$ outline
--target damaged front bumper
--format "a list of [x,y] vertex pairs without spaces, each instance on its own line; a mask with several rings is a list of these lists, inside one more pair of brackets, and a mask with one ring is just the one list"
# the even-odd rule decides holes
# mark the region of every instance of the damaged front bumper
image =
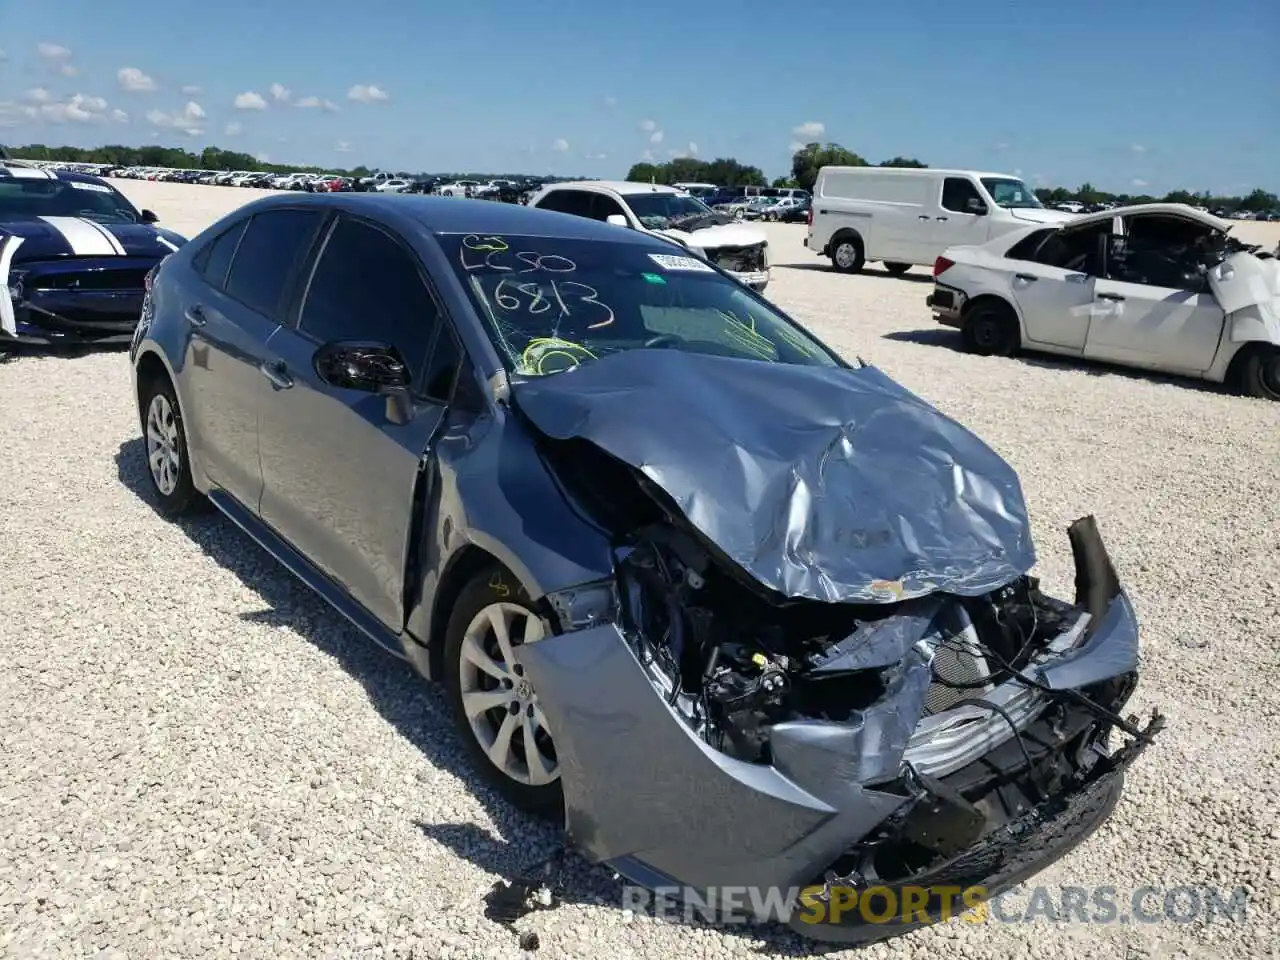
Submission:
[[[944,916],[945,896],[921,921],[866,927],[859,914],[834,918],[822,898],[833,884],[857,890],[874,884],[927,889],[959,883],[994,896],[1062,856],[1108,816],[1122,787],[1122,771],[1142,746],[1109,755],[1105,743],[1137,679],[1137,620],[1090,521],[1080,521],[1071,530],[1076,557],[1078,618],[1014,678],[954,703],[929,705],[936,666],[913,632],[890,619],[878,636],[831,656],[862,658],[868,666],[893,662],[881,700],[841,721],[797,719],[771,727],[767,762],[747,762],[713,747],[691,727],[623,627],[609,619],[601,593],[560,594],[555,607],[564,631],[523,647],[521,656],[554,732],[565,797],[567,840],[588,856],[644,887],[709,893],[728,887],[764,891],[751,902],[774,903],[766,891],[792,891],[790,923],[807,937],[845,941],[881,938]],[[1155,734],[1119,721],[1141,746]]]

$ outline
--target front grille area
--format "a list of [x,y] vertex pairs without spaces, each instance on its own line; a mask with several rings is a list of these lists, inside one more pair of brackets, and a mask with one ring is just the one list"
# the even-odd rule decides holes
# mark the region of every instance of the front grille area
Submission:
[[716,263],[720,268],[731,272],[742,273],[759,272],[765,270],[765,247],[764,242],[746,246],[725,247],[712,251],[711,255]]
[[984,659],[967,648],[941,645],[935,649],[931,666],[935,676],[958,686],[950,686],[946,683],[936,681],[927,688],[925,702],[926,715],[934,715],[950,709],[964,699],[979,698],[990,690],[989,686],[976,687],[972,685],[989,675],[989,669]]
[[144,279],[150,267],[124,267],[117,269],[99,269],[80,272],[51,274],[30,278],[25,286],[31,290],[64,291],[140,291],[144,289]]

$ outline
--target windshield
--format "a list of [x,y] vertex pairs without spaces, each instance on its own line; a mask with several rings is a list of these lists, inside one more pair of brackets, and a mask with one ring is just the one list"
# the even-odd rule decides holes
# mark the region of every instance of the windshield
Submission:
[[447,257],[470,296],[506,368],[522,376],[551,375],[609,354],[646,348],[669,349],[770,362],[832,367],[842,365],[825,347],[738,282],[719,273],[702,260],[682,254],[677,247],[624,241],[608,242],[524,236],[485,236],[451,234],[438,237]]
[[87,218],[103,222],[138,222],[141,216],[122,195],[106,184],[88,182],[40,179],[13,178],[0,180],[0,219],[31,219],[44,216],[63,216]]
[[990,194],[998,206],[1009,209],[1022,208],[1030,208],[1043,209],[1042,205],[1034,193],[1021,180],[998,178],[982,178],[983,185]]
[[656,192],[630,195],[625,196],[625,201],[643,225],[651,229],[663,229],[673,222],[692,217],[715,215],[701,200],[691,196]]

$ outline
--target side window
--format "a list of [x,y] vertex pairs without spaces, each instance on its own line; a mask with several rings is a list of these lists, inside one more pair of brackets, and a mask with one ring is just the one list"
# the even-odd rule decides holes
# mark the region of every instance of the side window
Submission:
[[960,177],[947,177],[944,181],[942,193],[941,206],[950,211],[964,213],[969,212],[967,208],[969,200],[973,199],[985,203],[975,185],[969,179]]
[[347,339],[376,340],[394,345],[415,377],[421,370],[441,315],[421,276],[416,260],[402,244],[380,229],[357,220],[342,218],[330,235],[317,262],[299,318],[299,330],[322,343]]
[[592,216],[592,194],[587,192],[575,190],[556,191],[560,204],[554,209],[573,215],[588,218]]
[[1016,243],[1006,252],[1005,257],[1009,259],[1034,262],[1034,255],[1040,246],[1055,230],[1045,229],[1033,232]]
[[1035,254],[1036,262],[1076,272],[1081,272],[1100,277],[1103,273],[1100,257],[1100,240],[1111,235],[1112,221],[1108,219],[1082,228],[1061,230],[1053,232]]
[[225,287],[227,293],[247,306],[270,318],[277,317],[285,289],[295,269],[307,254],[323,215],[319,211],[289,210],[274,210],[255,215],[249,222],[235,256]]
[[1111,276],[1116,280],[1173,289],[1201,292],[1207,288],[1207,281],[1200,268],[1213,233],[1211,228],[1182,218],[1164,215],[1150,215],[1127,218],[1126,239],[1122,254],[1110,262]]
[[559,212],[572,213],[577,212],[571,209],[574,191],[564,190],[557,190],[549,193],[537,204],[537,208]]
[[621,215],[625,216],[625,212],[619,203],[607,195],[597,193],[591,195],[591,214],[593,218],[603,222],[611,215]]
[[432,348],[424,378],[424,393],[427,397],[447,404],[452,400],[463,358],[463,353],[453,333],[446,324],[440,324],[440,331]]
[[249,219],[243,219],[204,246],[193,258],[192,267],[211,285],[218,288],[223,287],[234,254],[247,225]]

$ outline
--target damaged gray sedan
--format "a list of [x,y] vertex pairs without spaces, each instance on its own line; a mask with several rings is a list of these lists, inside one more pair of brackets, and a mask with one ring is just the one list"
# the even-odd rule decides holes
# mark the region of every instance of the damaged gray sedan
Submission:
[[926,890],[925,910],[896,924],[868,925],[862,913],[792,920],[805,936],[851,941],[879,938],[952,912],[962,888],[994,895],[1035,873],[1085,839],[1115,808],[1127,767],[1160,727],[1120,716],[1138,678],[1138,625],[1091,517],[1066,532],[1078,573],[1072,602],[1044,595],[1029,572],[1036,560],[1017,475],[976,437],[871,366],[849,364],[770,303],[714,266],[659,238],[564,214],[472,201],[331,195],[269,198],[248,205],[196,238],[154,270],[131,353],[141,426],[159,509],[173,517],[211,502],[371,638],[445,686],[475,767],[518,806],[563,818],[570,844],[649,888],[799,890]]

